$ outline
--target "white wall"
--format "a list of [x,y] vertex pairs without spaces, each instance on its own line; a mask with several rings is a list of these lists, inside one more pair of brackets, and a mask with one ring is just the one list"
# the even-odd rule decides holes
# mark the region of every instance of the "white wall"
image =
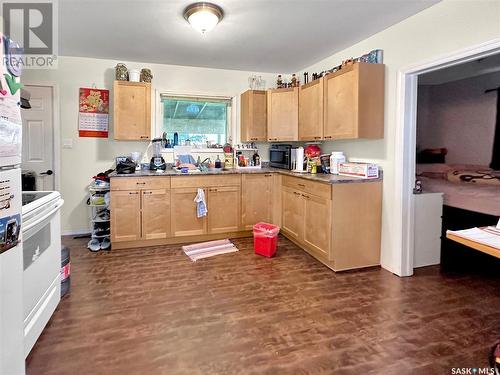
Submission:
[[359,56],[371,50],[379,48],[384,51],[384,61],[386,65],[385,118],[385,136],[383,140],[363,140],[330,142],[323,145],[322,149],[327,152],[334,149],[344,151],[349,158],[378,162],[384,170],[382,249],[381,261],[384,268],[397,273],[400,269],[401,244],[397,243],[393,234],[395,230],[400,230],[399,220],[394,202],[395,190],[394,172],[395,152],[397,89],[397,76],[398,70],[460,49],[500,37],[500,1],[465,1],[445,0],[365,40],[304,69],[304,71],[317,72],[337,65],[347,58]]
[[[86,206],[86,187],[96,173],[112,167],[115,155],[127,155],[132,151],[145,151],[149,142],[136,142],[116,141],[112,140],[112,113],[114,68],[119,61],[72,57],[60,57],[57,70],[25,70],[21,80],[26,83],[38,83],[49,82],[58,84],[60,103],[61,138],[56,147],[62,147],[62,139],[73,138],[74,145],[72,149],[61,149],[61,193],[65,201],[62,211],[62,228],[64,233],[86,232],[89,227],[89,210]],[[152,84],[153,90],[157,90],[184,93],[199,93],[234,97],[248,88],[248,78],[253,72],[188,67],[154,64],[125,62],[128,68],[150,67],[154,76]],[[87,138],[78,138],[77,126],[78,122],[78,99],[80,87],[92,87],[93,83],[98,88],[110,89],[111,102],[110,111],[110,125],[111,133],[109,139]],[[268,82],[273,81],[275,75],[258,73]],[[239,118],[239,101],[236,102],[234,121]]]
[[500,72],[497,72],[437,85],[419,85],[417,115],[417,144],[421,149],[446,147],[448,151],[446,162],[450,164],[470,164],[487,166],[491,162],[494,136],[495,132],[497,105],[497,96],[496,92],[485,94],[485,90],[500,87]]

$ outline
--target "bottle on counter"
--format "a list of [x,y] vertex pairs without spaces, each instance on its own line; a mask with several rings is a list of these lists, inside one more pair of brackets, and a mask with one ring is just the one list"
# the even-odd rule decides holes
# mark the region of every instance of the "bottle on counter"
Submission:
[[345,156],[342,151],[337,151],[339,152],[332,152],[330,158],[330,173],[333,174],[337,174],[339,173],[338,168],[339,164],[347,162]]
[[179,145],[178,140],[178,133],[176,132],[174,133],[173,146],[175,146]]
[[260,157],[257,152],[257,150],[252,157],[254,167],[255,166],[260,166]]
[[222,168],[222,163],[219,157],[219,155],[217,155],[217,157],[215,161],[215,168]]

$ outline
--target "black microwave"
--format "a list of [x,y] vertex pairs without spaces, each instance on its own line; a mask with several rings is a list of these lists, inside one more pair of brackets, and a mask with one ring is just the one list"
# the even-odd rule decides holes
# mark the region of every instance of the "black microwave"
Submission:
[[292,165],[291,155],[292,145],[286,144],[271,144],[270,149],[270,164],[269,162],[270,167],[274,167],[284,169],[291,169]]

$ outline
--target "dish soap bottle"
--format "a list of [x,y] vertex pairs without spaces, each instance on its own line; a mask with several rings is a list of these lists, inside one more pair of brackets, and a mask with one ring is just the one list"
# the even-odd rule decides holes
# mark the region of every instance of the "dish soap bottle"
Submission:
[[220,169],[218,168],[222,168],[222,163],[219,157],[219,155],[217,155],[217,157],[215,161],[215,168]]

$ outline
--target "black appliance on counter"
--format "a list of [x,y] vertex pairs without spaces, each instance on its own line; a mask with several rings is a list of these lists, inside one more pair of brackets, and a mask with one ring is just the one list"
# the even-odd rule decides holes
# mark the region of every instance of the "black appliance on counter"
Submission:
[[292,169],[292,145],[288,144],[271,144],[270,149],[270,161],[269,165],[272,167],[284,169],[288,169],[288,170]]

